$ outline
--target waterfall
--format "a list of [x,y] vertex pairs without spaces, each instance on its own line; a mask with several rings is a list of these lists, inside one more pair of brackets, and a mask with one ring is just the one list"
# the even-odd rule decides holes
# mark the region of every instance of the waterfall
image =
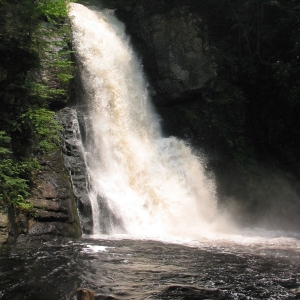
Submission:
[[142,66],[132,49],[123,24],[117,20],[110,10],[97,11],[78,4],[71,3],[69,8],[73,37],[73,42],[82,88],[82,101],[87,105],[87,113],[90,125],[85,143],[86,160],[90,181],[90,198],[93,214],[94,234],[111,234],[126,233],[132,235],[155,236],[194,236],[211,229],[217,214],[214,183],[206,177],[204,168],[200,160],[184,142],[174,137],[163,138],[159,124],[159,119],[151,106],[147,82],[143,74]]

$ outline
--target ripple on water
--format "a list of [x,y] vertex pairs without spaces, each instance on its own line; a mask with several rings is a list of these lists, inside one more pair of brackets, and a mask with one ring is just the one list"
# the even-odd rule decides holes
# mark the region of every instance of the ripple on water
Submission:
[[102,237],[97,239],[84,238],[75,242],[34,240],[26,245],[19,243],[7,255],[0,255],[0,299],[38,299],[76,299],[75,290],[79,287],[89,288],[95,291],[98,299],[279,299],[298,299],[300,292],[300,256],[299,249],[280,245],[276,242],[269,244],[258,243],[256,245],[217,241],[208,243],[195,243],[185,244],[147,240]]

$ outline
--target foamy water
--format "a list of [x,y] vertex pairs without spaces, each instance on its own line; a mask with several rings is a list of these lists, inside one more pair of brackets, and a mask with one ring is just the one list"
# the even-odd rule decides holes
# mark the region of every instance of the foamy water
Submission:
[[141,64],[133,52],[123,24],[116,19],[111,11],[96,11],[79,4],[70,4],[70,15],[72,23],[73,41],[84,91],[83,101],[87,104],[90,124],[89,140],[85,148],[87,166],[91,181],[90,197],[93,212],[94,238],[100,238],[103,233],[118,237],[125,238],[134,236],[139,239],[153,239],[192,245],[211,244],[234,243],[246,245],[257,244],[281,245],[283,247],[288,244],[298,247],[298,237],[288,233],[267,231],[259,229],[239,229],[217,210],[214,182],[206,176],[203,163],[184,142],[174,137],[164,138],[161,133],[157,116],[153,110],[149,96],[147,82],[144,77]]
[[[158,119],[150,103],[147,83],[143,74],[141,64],[133,52],[129,41],[124,31],[124,26],[109,11],[95,12],[79,4],[70,4],[70,13],[72,24],[74,46],[79,63],[81,79],[83,83],[86,103],[88,103],[92,130],[92,139],[86,149],[90,153],[88,165],[92,188],[90,194],[95,219],[98,215],[100,197],[104,199],[109,211],[115,216],[114,221],[109,220],[109,233],[120,233],[120,227],[128,234],[147,235],[197,236],[201,233],[210,231],[216,226],[217,212],[214,183],[205,176],[204,168],[199,159],[184,142],[173,137],[165,138],[161,134]],[[94,234],[101,234],[101,226],[97,220],[94,220]]]

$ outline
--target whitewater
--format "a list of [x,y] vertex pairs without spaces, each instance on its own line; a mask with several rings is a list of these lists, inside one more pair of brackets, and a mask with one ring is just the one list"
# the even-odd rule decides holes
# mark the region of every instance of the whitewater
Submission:
[[234,220],[218,211],[215,184],[212,177],[207,175],[204,160],[197,156],[185,142],[174,137],[164,137],[161,132],[159,119],[152,106],[149,94],[149,86],[143,72],[142,64],[132,49],[129,39],[125,32],[125,26],[114,15],[113,10],[103,10],[91,9],[79,4],[71,3],[69,9],[72,28],[73,44],[80,76],[82,100],[88,108],[87,112],[89,121],[89,137],[86,142],[84,155],[90,180],[89,198],[91,202],[93,216],[93,233],[96,238],[104,235],[171,241],[188,241],[192,244],[201,241],[209,242],[213,240],[236,242],[244,244],[259,243],[293,245],[298,249],[299,243],[297,234],[259,229],[241,229],[234,225]]

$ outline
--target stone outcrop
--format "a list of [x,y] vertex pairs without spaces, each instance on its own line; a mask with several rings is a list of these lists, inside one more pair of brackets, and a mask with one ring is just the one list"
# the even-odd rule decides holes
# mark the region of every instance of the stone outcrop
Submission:
[[[33,218],[29,218],[27,228],[28,226],[27,235],[52,235],[70,237],[80,237],[81,231],[74,195],[69,177],[68,170],[65,166],[65,163],[61,148],[57,146],[57,149],[49,154],[39,158],[42,168],[35,180],[35,186],[32,191],[30,200],[34,206],[35,214]],[[68,84],[59,80],[57,74],[62,71],[55,62],[55,55],[52,53],[58,53],[69,48],[68,41],[69,35],[68,31],[57,30],[43,21],[40,26],[48,28],[52,35],[42,37],[47,43],[48,52],[45,53],[41,60],[41,64],[40,69],[31,75],[37,82],[41,82],[49,88],[54,90],[59,89],[64,90],[66,93],[56,95],[50,102],[50,106],[57,109],[65,106],[69,96],[70,88]],[[66,50],[66,54],[60,57],[61,60],[70,59],[68,52]],[[65,26],[69,26],[66,21]]]
[[154,84],[160,88],[162,93],[166,95],[168,99],[174,100],[189,93],[197,90],[203,87],[206,81],[210,79],[213,75],[213,71],[209,59],[208,49],[203,38],[205,34],[204,30],[202,29],[200,16],[190,13],[184,9],[175,8],[165,14],[156,14],[150,17],[149,21],[150,29],[149,40],[152,44],[157,71],[159,76]]
[[67,107],[58,112],[57,117],[63,127],[62,146],[62,150],[64,158],[64,162],[69,174],[79,214],[81,226],[84,233],[91,233],[92,229],[91,206],[88,195],[88,176],[83,155],[82,137],[81,135],[77,113],[75,109]]
[[[8,14],[2,16],[3,30],[1,54],[0,71],[1,106],[0,131],[5,131],[8,135],[13,131],[20,131],[12,136],[13,146],[8,147],[12,152],[12,158],[36,156],[42,166],[40,171],[35,175],[30,198],[34,208],[30,215],[21,211],[16,210],[7,203],[0,203],[0,243],[13,243],[20,234],[31,236],[51,235],[73,237],[80,237],[81,231],[74,196],[60,147],[46,155],[41,155],[39,140],[45,138],[34,129],[30,130],[25,126],[16,130],[14,124],[21,121],[18,114],[25,112],[29,107],[33,109],[41,107],[56,110],[66,105],[70,95],[70,83],[67,79],[72,77],[72,68],[69,44],[70,36],[67,20],[59,19],[57,24],[43,20],[40,16],[33,20],[32,27],[28,25],[22,34],[18,35],[19,25],[26,20],[21,13],[17,17],[16,27],[12,21],[14,17],[10,10],[14,11],[13,7],[5,4],[2,11]],[[30,40],[27,30],[37,36]],[[23,7],[20,3],[20,12]]]
[[34,236],[43,236],[47,235],[76,238],[80,237],[81,233],[80,225],[73,193],[61,151],[58,146],[57,149],[53,151],[48,155],[39,157],[41,165],[40,171],[36,174],[33,188],[31,192],[31,196],[28,200],[32,203],[34,208],[31,214],[16,210],[12,207],[0,212],[0,245],[6,243],[10,244],[15,242],[19,235]]
[[137,5],[132,8],[119,8],[116,12],[119,17],[124,21],[133,39],[133,43],[142,56],[146,71],[155,90],[160,97],[155,99],[157,105],[169,105],[188,98],[204,87],[205,83],[214,76],[214,71],[206,36],[206,29],[199,14],[191,11],[188,7],[175,7],[163,12],[149,11],[142,5]]
[[42,168],[35,181],[35,187],[32,192],[32,195],[30,200],[33,204],[35,209],[35,214],[34,218],[30,218],[28,222],[28,235],[38,235],[51,234],[61,236],[68,236],[77,237],[81,234],[79,222],[73,194],[70,184],[67,172],[64,166],[63,159],[59,148],[41,160]]

